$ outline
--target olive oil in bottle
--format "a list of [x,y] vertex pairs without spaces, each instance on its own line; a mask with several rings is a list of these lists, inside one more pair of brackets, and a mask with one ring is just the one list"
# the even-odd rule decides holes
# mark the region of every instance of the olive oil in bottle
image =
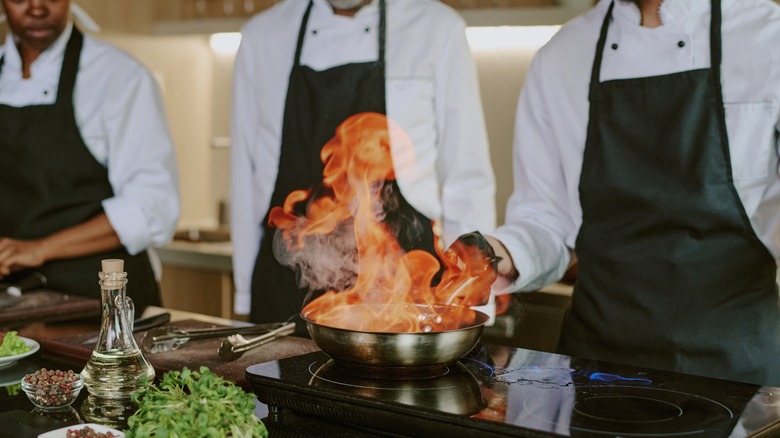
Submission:
[[155,370],[141,352],[132,333],[132,327],[134,316],[134,306],[131,299],[126,296],[127,273],[123,271],[125,261],[116,259],[102,260],[102,270],[99,274],[101,291],[102,311],[102,321],[97,343],[88,362],[81,374],[88,392],[96,397],[111,398],[129,398],[141,384],[143,376],[147,377],[147,382],[151,383],[155,376]]

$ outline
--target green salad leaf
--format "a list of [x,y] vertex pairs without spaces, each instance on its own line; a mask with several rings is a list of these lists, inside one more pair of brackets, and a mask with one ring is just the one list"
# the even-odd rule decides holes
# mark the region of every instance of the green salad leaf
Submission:
[[21,354],[31,350],[31,348],[18,336],[16,331],[8,331],[3,338],[0,347],[0,357],[6,357]]
[[162,377],[158,385],[143,385],[132,397],[134,402],[138,404],[138,410],[128,420],[127,438],[161,437],[174,438],[196,438],[200,437],[219,438],[225,437],[236,438],[252,438],[267,437],[268,433],[263,423],[254,413],[255,404],[253,395],[210,371],[207,367],[202,366],[199,371],[192,371],[185,367],[180,371],[168,371]]
[[6,391],[9,396],[15,396],[20,393],[21,393],[22,390],[21,383],[17,383],[15,384],[9,385],[5,387]]

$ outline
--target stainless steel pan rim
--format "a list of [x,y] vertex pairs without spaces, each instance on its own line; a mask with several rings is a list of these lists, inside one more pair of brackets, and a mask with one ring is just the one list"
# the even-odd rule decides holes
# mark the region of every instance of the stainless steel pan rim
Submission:
[[[320,349],[334,360],[363,366],[386,367],[419,367],[452,364],[472,350],[479,340],[489,318],[486,314],[472,309],[474,320],[465,326],[454,330],[423,332],[404,332],[400,333],[359,331],[327,326],[319,324],[309,317],[305,309],[300,315],[306,323],[309,334]],[[434,306],[446,317],[447,311],[453,306]]]

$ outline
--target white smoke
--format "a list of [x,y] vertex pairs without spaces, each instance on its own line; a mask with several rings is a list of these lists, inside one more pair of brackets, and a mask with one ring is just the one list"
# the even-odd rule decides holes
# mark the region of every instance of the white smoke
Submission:
[[[292,269],[296,272],[299,287],[310,290],[344,290],[354,285],[358,272],[358,255],[355,222],[353,218],[340,222],[329,234],[305,234],[302,246],[295,248],[290,248],[281,230],[277,229],[273,240],[273,253],[279,263]],[[380,191],[386,192],[382,181],[372,183],[370,187],[371,199],[376,200],[371,204],[372,218],[377,223],[383,220],[385,214],[381,199],[376,196]],[[294,226],[286,231],[293,241],[307,228],[308,220],[306,215],[298,218]],[[354,216],[357,206],[351,205],[350,209]]]
[[[341,222],[330,234],[310,234],[303,237],[303,247],[293,249],[289,248],[281,230],[277,230],[274,237],[273,248],[274,255],[279,263],[292,269],[296,272],[299,287],[311,290],[343,290],[349,288],[357,278],[358,264],[357,246],[354,231],[354,224],[352,220]],[[306,218],[299,218],[298,223],[304,222]]]

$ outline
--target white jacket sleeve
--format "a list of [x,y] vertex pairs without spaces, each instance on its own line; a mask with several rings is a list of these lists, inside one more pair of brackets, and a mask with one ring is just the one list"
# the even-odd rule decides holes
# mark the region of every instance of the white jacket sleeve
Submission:
[[437,64],[436,77],[436,124],[439,129],[437,170],[439,174],[442,204],[443,234],[445,246],[449,246],[458,236],[473,231],[490,232],[496,227],[495,180],[489,153],[488,142],[481,99],[479,93],[476,69],[465,34],[465,24],[461,21],[454,21],[455,25]]
[[560,153],[561,149],[551,128],[549,110],[544,92],[541,68],[542,58],[537,56],[534,60],[521,92],[516,117],[513,157],[514,192],[508,201],[505,223],[492,234],[502,242],[509,252],[520,277],[505,290],[496,292],[510,292],[522,290],[535,290],[559,280],[564,274],[569,261],[569,253],[565,240],[574,227],[570,219],[568,198]]
[[177,165],[162,98],[157,83],[151,74],[137,63],[135,68],[116,80],[118,93],[111,98],[102,117],[106,135],[108,176],[115,195],[103,201],[103,208],[112,226],[129,253],[135,254],[151,246],[161,246],[169,242],[173,235],[180,212]]

